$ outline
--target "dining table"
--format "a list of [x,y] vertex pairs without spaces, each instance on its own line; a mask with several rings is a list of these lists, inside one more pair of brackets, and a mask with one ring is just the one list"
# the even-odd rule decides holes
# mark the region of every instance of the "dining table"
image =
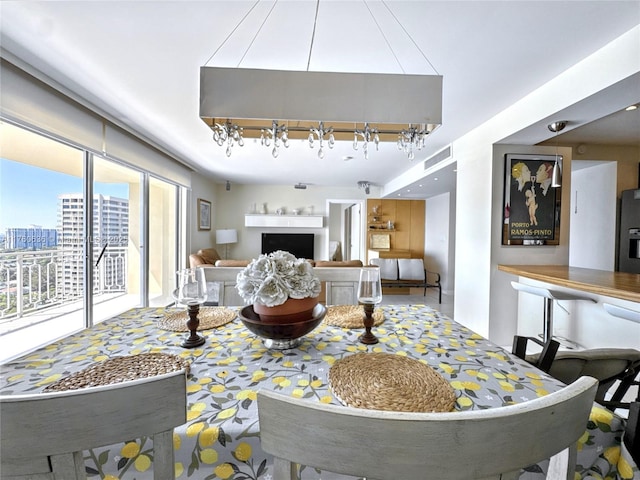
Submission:
[[[201,307],[201,315],[225,319],[211,328],[204,323],[199,333],[206,341],[198,348],[184,348],[180,345],[188,334],[172,326],[186,320],[186,310],[175,306],[164,308],[134,308],[0,366],[0,392],[5,395],[43,392],[46,387],[110,359],[155,353],[170,354],[188,362],[187,395],[187,422],[174,430],[175,470],[177,479],[269,480],[273,479],[272,458],[261,449],[258,416],[257,392],[262,389],[273,390],[305,401],[340,404],[330,385],[329,373],[333,365],[352,355],[367,353],[384,353],[412,359],[430,367],[449,383],[455,396],[453,410],[489,409],[529,401],[562,388],[564,384],[435,309],[422,304],[377,305],[374,315],[376,322],[372,330],[380,342],[368,345],[358,342],[363,328],[341,322],[348,315],[353,318],[355,306],[347,312],[342,306],[328,306],[324,320],[294,348],[279,350],[267,348],[264,341],[249,331],[238,317],[241,307]],[[595,403],[583,436],[579,439],[575,479],[629,479],[640,476],[622,441],[625,419]],[[84,457],[88,477],[110,480],[144,480],[152,478],[153,465],[151,439],[145,437],[86,451]],[[523,468],[521,480],[544,479],[548,460]],[[301,479],[351,478],[301,466],[299,473]],[[313,448],[313,438],[308,438],[309,448]],[[380,441],[384,441],[384,432],[380,432]]]

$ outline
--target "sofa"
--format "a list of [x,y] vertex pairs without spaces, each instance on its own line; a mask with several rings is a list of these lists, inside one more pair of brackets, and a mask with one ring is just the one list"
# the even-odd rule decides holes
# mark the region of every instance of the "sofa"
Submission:
[[[199,249],[198,252],[189,256],[189,262],[190,268],[201,267],[245,267],[252,261],[247,259],[222,259],[214,248]],[[308,260],[312,266],[321,268],[324,267],[363,267],[362,261],[358,260],[339,261],[333,260]]]
[[402,287],[400,288],[415,287],[424,288],[424,295],[426,295],[427,288],[434,288],[438,289],[439,295],[439,303],[442,303],[442,296],[441,279],[439,273],[426,270],[422,259],[382,258],[371,258],[369,264],[380,267],[381,277],[381,282],[383,287]]
[[[320,303],[339,305],[354,305],[358,304],[357,291],[360,271],[364,264],[360,260],[342,261],[315,261],[309,260],[321,282],[321,290],[319,298]],[[217,260],[214,265],[203,265],[208,285],[216,283],[217,289],[215,300],[220,305],[243,305],[244,303],[235,289],[236,280],[237,276],[250,261],[246,260]]]
[[214,248],[207,248],[198,250],[195,254],[189,254],[189,264],[190,268],[194,268],[200,266],[214,266],[216,262],[222,258]]

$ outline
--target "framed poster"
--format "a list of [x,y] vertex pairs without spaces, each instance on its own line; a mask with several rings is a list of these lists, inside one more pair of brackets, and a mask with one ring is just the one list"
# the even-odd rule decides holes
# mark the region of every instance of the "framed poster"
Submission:
[[371,248],[376,249],[390,249],[390,234],[371,234]]
[[211,203],[203,199],[198,199],[198,230],[211,230]]
[[505,172],[502,245],[559,245],[561,187],[551,187],[552,173],[556,160],[561,166],[562,156],[550,155],[505,154]]

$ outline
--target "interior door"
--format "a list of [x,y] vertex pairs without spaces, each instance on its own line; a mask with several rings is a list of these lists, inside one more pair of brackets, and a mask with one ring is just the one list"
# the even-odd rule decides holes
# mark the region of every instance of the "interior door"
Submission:
[[345,260],[359,259],[363,259],[361,248],[361,231],[362,229],[361,208],[360,204],[355,204],[349,207],[350,217],[350,231],[349,248],[347,249],[348,253],[348,258]]

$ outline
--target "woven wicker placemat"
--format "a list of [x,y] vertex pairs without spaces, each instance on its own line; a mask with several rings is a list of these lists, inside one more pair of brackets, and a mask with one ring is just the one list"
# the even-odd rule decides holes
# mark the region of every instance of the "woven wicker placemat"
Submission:
[[359,353],[337,360],[330,369],[328,377],[330,387],[336,397],[344,404],[351,407],[378,410],[413,412],[447,412],[452,410],[456,399],[454,390],[440,374],[430,367],[414,359],[387,353]]
[[179,356],[161,353],[145,353],[136,355],[116,357],[100,362],[95,363],[86,368],[68,376],[60,379],[44,388],[45,392],[72,390],[119,383],[136,379],[150,377],[184,369],[188,372],[190,367],[189,362]]
[[[337,306],[329,306],[324,321],[328,325],[346,328],[364,328],[363,320],[364,318],[364,307],[361,305],[341,305]],[[374,326],[377,326],[383,323],[384,319],[384,315],[380,309],[376,309],[373,314]]]
[[[216,328],[226,324],[234,320],[238,313],[225,307],[201,307],[198,314],[198,318],[200,322],[198,327],[198,331]],[[188,317],[188,312],[185,310],[169,314],[163,317],[158,320],[158,326],[162,329],[179,332],[185,332],[189,331],[186,324]]]

